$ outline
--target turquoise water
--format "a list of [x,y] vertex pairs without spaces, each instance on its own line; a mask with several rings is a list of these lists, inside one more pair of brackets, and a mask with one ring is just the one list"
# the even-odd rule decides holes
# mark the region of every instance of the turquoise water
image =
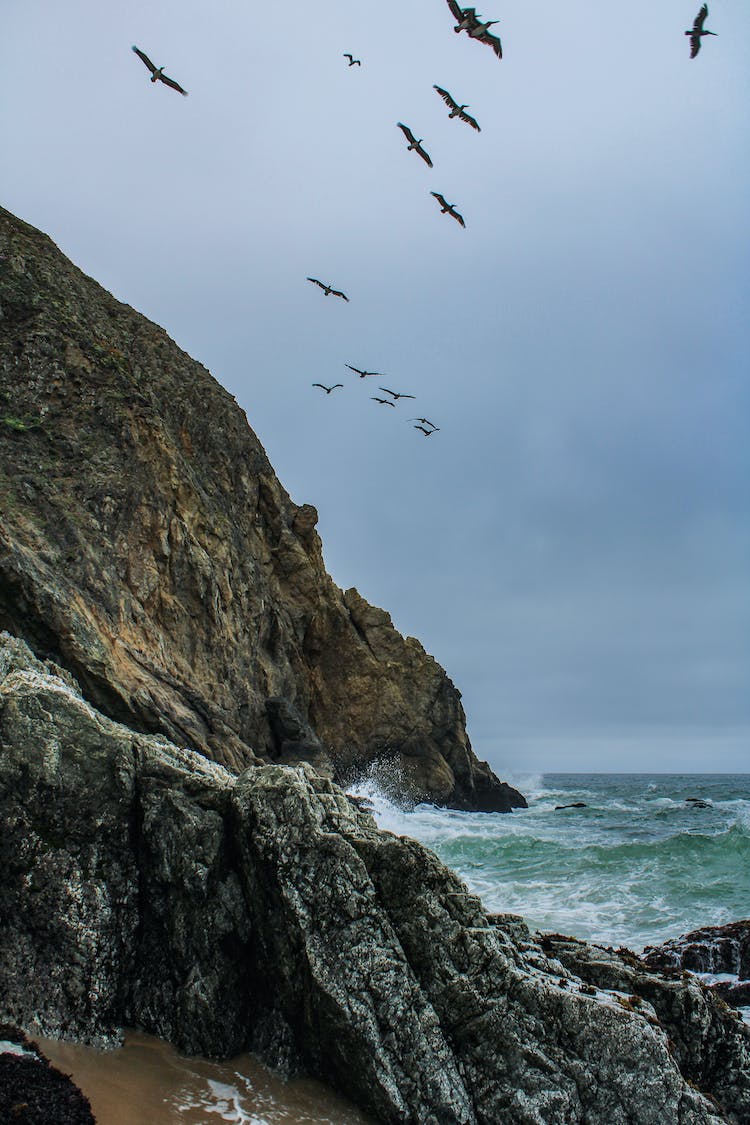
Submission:
[[[535,927],[638,950],[702,925],[719,924],[750,916],[750,775],[660,775],[547,774],[520,785],[531,807],[508,815],[464,813],[422,805],[410,813],[397,808],[372,786],[360,787],[374,803],[376,818],[383,829],[415,837],[430,847],[479,894],[488,910],[518,912]],[[588,807],[555,811],[555,806],[582,800]],[[691,796],[709,802],[709,808],[695,808],[685,802]]]

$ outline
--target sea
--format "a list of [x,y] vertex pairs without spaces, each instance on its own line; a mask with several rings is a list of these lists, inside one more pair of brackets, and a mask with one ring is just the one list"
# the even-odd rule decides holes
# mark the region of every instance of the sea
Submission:
[[[457,812],[425,805],[407,811],[369,780],[352,790],[368,800],[382,829],[421,840],[453,868],[490,911],[522,914],[532,928],[560,932],[607,945],[628,947],[636,951],[702,926],[719,924],[750,917],[750,775],[549,774],[513,780],[528,800],[529,808],[504,815]],[[362,1125],[368,1120],[322,1084],[309,1081],[284,1082],[248,1055],[221,1064],[181,1057],[168,1045],[137,1032],[129,1032],[124,1047],[111,1053],[44,1040],[41,1045],[52,1061],[71,1074],[90,1098],[99,1125]]]

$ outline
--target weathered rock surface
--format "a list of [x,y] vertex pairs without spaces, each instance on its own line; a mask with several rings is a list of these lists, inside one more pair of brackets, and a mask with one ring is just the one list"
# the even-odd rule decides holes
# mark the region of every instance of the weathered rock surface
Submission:
[[669,1049],[682,1073],[691,1083],[712,1096],[739,1122],[750,1122],[750,1028],[707,987],[689,973],[673,969],[659,970],[627,950],[613,951],[555,934],[542,937],[542,947],[579,978],[595,988],[620,992],[622,1003],[640,1010],[650,1010],[669,1037]]
[[[219,1056],[250,1047],[276,1063],[300,1067],[338,1086],[382,1122],[416,1125],[714,1125],[723,1120],[747,1121],[748,1031],[693,980],[671,979],[580,943],[559,941],[543,949],[518,917],[488,914],[453,874],[419,843],[385,833],[331,782],[305,764],[296,769],[271,764],[246,770],[238,777],[200,755],[118,724],[94,710],[60,669],[39,662],[22,642],[0,639],[0,869],[0,1015],[34,1032],[111,1043],[124,1023],[161,1035],[187,1051]],[[622,1002],[621,988],[631,993],[652,989],[639,1004]],[[697,1086],[722,1102],[711,1104]]]
[[[416,640],[399,635],[386,612],[369,605],[353,588],[343,595],[325,572],[314,507],[291,502],[236,401],[158,327],[116,300],[69,262],[47,237],[0,208],[0,624],[74,673],[88,699],[103,712],[145,733],[159,731],[237,771],[259,760],[309,760],[341,780],[382,758],[394,762],[402,794],[461,808],[504,811],[526,804],[522,796],[499,780],[471,751],[458,690]],[[301,739],[280,738],[267,702],[283,700],[300,723]]]
[[736,979],[714,982],[708,986],[727,1003],[736,1007],[750,1007],[750,920],[743,920],[723,925],[706,927],[693,931],[654,947],[647,947],[644,952],[644,960],[653,967],[664,969],[679,967],[697,973],[720,974],[730,974]]
[[733,922],[725,925],[704,927],[668,941],[658,946],[648,947],[644,950],[644,961],[656,968],[682,968],[701,973],[730,973],[742,979],[750,979],[750,919]]

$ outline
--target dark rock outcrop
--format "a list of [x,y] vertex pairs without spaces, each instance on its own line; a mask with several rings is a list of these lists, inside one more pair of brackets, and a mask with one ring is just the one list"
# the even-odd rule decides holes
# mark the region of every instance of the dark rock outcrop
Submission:
[[[221,1056],[249,1047],[276,1064],[300,1067],[337,1085],[385,1125],[627,1125],[706,1125],[747,1119],[750,1032],[692,979],[671,978],[583,944],[548,938],[542,947],[517,917],[490,913],[433,854],[416,842],[383,832],[335,785],[308,766],[248,768],[238,777],[200,755],[115,723],[85,702],[65,672],[37,660],[22,642],[6,637],[0,640],[0,944],[0,1014],[35,1032],[112,1043],[125,1023],[165,1037],[185,1051]],[[624,1003],[622,988],[643,999]]]
[[540,939],[544,950],[591,987],[620,994],[619,1002],[625,1007],[650,1013],[668,1035],[670,1052],[681,1072],[693,1085],[714,1097],[736,1122],[750,1122],[750,1029],[742,1023],[741,1018],[699,981],[684,971],[657,969],[626,949],[614,951],[551,933]]
[[69,1077],[53,1066],[35,1043],[31,1042],[20,1030],[12,1026],[0,1025],[0,1121],[5,1125],[96,1125],[88,1100]]
[[750,1007],[750,919],[717,926],[706,927],[693,931],[655,947],[647,947],[644,953],[644,960],[653,967],[664,969],[679,967],[696,973],[719,974],[730,974],[736,979],[717,981],[708,985],[711,990],[728,1004],[734,1007]]
[[644,951],[644,960],[654,968],[681,968],[700,973],[729,973],[745,980],[750,979],[750,919],[719,926],[704,927],[668,941],[658,946],[648,946]]
[[[160,732],[237,771],[260,760],[306,760],[344,781],[374,762],[388,762],[402,796],[468,809],[507,811],[526,802],[472,754],[458,691],[417,640],[399,635],[386,612],[369,605],[354,589],[341,593],[324,569],[315,508],[291,502],[236,401],[158,327],[116,300],[72,265],[47,237],[0,208],[0,624],[71,671],[98,710],[144,733]],[[296,739],[286,736],[291,713],[303,734]]]

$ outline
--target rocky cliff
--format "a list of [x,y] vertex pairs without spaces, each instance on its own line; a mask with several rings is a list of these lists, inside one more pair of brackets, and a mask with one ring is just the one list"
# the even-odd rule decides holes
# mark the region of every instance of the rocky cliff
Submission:
[[126,1024],[166,1037],[185,1051],[224,1056],[250,1047],[277,1065],[304,1069],[337,1085],[384,1125],[703,1125],[750,1121],[750,1028],[687,973],[664,974],[624,951],[616,953],[557,936],[534,938],[518,917],[491,914],[423,845],[383,832],[337,787],[306,764],[294,769],[265,764],[234,775],[203,756],[111,721],[83,699],[68,672],[37,660],[23,642],[0,635],[0,1017],[34,1032],[112,1043]]
[[526,802],[475,758],[467,737],[459,692],[416,640],[399,635],[386,613],[369,605],[353,588],[342,594],[325,572],[313,506],[293,503],[279,482],[242,410],[205,369],[180,350],[161,329],[116,300],[72,265],[45,236],[0,208],[0,624],[74,673],[86,697],[104,713],[144,733],[158,731],[236,771],[258,761],[308,761],[340,780],[375,763],[389,762],[404,794],[466,809],[507,811]]

